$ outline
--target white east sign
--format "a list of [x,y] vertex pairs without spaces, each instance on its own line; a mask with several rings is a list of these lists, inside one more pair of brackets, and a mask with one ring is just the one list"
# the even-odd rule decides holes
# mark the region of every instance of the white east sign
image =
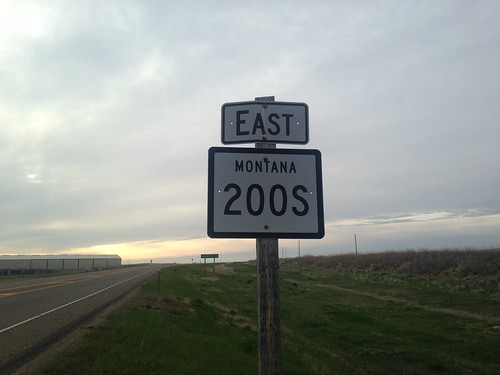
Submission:
[[208,214],[208,236],[214,238],[322,238],[324,234],[323,199],[321,171],[321,153],[317,150],[211,147],[209,151]]
[[221,140],[223,144],[249,143],[260,142],[300,144],[307,144],[309,140],[308,109],[307,104],[295,102],[247,101],[249,102],[241,102],[225,103],[221,109],[222,126],[221,133]]

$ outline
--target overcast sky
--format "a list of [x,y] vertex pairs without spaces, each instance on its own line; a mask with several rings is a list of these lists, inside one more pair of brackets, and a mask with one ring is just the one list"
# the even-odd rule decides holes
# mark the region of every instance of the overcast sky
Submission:
[[[220,260],[249,259],[255,257],[255,240],[207,238],[207,190],[208,148],[221,145],[221,107],[223,103],[252,100],[257,96],[274,95],[277,100],[308,103],[310,144],[293,147],[317,149],[322,153],[326,237],[320,240],[301,240],[301,254],[329,254],[354,251],[354,233],[361,252],[415,248],[500,246],[500,1],[187,1],[0,1],[0,254],[119,253],[125,262],[141,260],[199,260],[199,253],[214,252],[225,254]],[[298,240],[280,240],[282,254],[297,256]]]

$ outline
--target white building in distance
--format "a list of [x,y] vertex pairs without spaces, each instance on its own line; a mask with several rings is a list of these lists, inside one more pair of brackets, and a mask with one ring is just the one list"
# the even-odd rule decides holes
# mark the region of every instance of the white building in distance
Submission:
[[0,274],[13,272],[20,273],[25,272],[30,273],[37,272],[60,271],[84,271],[108,269],[121,267],[121,258],[117,255],[0,255]]

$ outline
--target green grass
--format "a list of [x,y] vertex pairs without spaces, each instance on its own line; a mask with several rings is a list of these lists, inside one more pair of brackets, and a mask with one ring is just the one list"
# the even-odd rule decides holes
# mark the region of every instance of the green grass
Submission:
[[[466,278],[438,275],[422,277],[368,270],[348,271],[290,261],[282,264],[280,272],[283,374],[442,374],[500,374],[500,295],[498,287],[498,274],[482,278]],[[105,324],[89,331],[79,348],[55,361],[44,371],[48,374],[257,374],[257,332],[256,270],[254,264],[235,263],[227,265],[215,275],[207,268],[207,277],[203,277],[203,265],[187,265],[164,268],[161,273],[161,293],[158,299],[156,293],[156,278],[143,287],[141,295],[118,313],[110,317]]]

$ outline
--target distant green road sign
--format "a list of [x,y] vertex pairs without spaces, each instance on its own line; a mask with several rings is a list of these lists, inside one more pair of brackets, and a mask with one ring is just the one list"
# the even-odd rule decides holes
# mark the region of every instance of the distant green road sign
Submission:
[[203,259],[210,258],[218,258],[219,256],[219,254],[201,254],[201,258]]

